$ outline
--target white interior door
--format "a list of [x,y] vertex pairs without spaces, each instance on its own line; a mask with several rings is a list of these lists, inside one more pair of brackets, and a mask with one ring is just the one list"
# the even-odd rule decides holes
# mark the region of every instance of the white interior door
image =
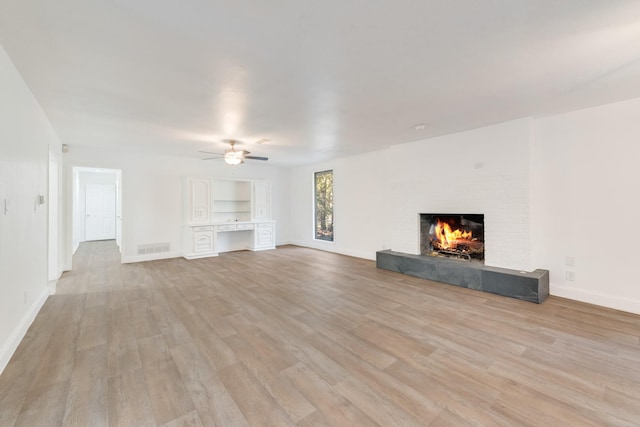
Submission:
[[85,223],[86,241],[115,239],[116,235],[116,189],[114,184],[86,184],[85,210],[86,218]]

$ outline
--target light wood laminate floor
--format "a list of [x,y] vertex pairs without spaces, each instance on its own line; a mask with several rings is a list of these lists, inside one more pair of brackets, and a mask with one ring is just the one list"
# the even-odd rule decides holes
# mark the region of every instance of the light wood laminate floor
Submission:
[[237,252],[200,260],[176,259],[121,265],[114,241],[83,243],[74,259],[74,268],[58,282],[58,293],[48,299],[0,379],[0,426],[303,426],[588,426],[640,426],[640,317],[553,297],[539,305],[445,285],[376,269],[374,262],[291,246],[263,252]]

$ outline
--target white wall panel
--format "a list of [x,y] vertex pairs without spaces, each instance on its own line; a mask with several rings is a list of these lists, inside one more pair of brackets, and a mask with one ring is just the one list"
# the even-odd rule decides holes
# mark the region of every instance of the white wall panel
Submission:
[[[48,295],[48,204],[38,204],[38,198],[41,194],[48,201],[48,183],[49,149],[60,151],[60,142],[43,112],[6,53],[0,45],[0,129],[0,372],[4,367]],[[5,199],[8,209],[4,209]]]

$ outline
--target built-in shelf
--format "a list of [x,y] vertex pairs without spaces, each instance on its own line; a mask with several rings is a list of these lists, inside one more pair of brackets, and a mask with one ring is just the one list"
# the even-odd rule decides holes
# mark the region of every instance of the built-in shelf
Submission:
[[[251,220],[251,216],[252,204],[251,200],[245,199],[241,199],[235,200],[227,198],[223,199],[218,199],[214,198],[213,203],[213,218],[215,222],[234,221],[246,221]],[[231,182],[225,181],[218,185],[223,185],[223,190],[218,190],[226,195],[237,194],[242,195],[247,191],[243,188],[246,186],[246,182]],[[216,192],[217,181],[214,185],[214,195]]]

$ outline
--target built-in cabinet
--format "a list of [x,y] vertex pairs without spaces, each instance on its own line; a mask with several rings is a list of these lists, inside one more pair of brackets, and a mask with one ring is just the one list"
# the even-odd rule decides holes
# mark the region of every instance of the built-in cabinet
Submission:
[[211,221],[211,180],[206,179],[186,178],[186,223],[190,225],[209,224]]
[[275,222],[258,222],[255,229],[254,236],[254,247],[257,249],[270,249],[273,244],[275,240]]
[[271,218],[271,185],[270,181],[250,180],[221,180],[187,177],[184,181],[184,223],[183,256],[188,259],[216,256],[218,253],[237,250],[266,250],[275,248],[275,222]]
[[254,202],[253,207],[253,217],[255,221],[267,220],[271,220],[271,183],[267,181],[254,181],[252,188],[252,198]]

